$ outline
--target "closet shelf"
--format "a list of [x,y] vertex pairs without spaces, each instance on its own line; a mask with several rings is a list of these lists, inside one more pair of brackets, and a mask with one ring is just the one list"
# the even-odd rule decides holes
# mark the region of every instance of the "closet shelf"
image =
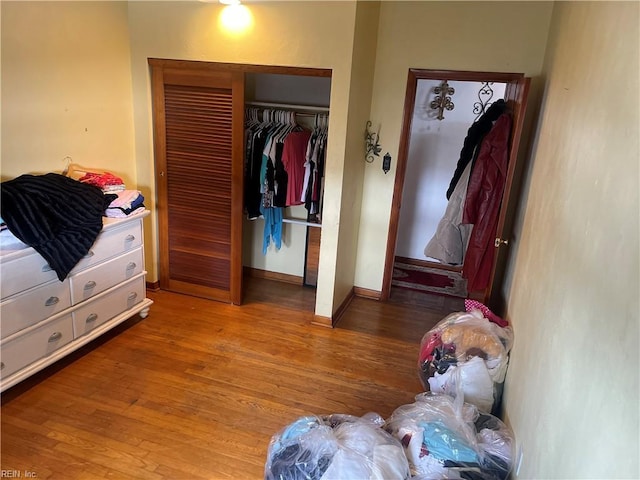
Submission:
[[[311,222],[301,219],[291,218],[283,218],[282,222],[285,223],[294,224],[312,227],[317,227],[321,228],[322,224],[321,223]],[[253,221],[254,220],[259,219],[264,220],[264,217],[261,216],[259,217],[248,219]]]
[[322,227],[322,224],[313,222],[309,222],[304,220],[291,218],[283,218],[283,223],[287,223],[294,224],[303,225],[313,227]]

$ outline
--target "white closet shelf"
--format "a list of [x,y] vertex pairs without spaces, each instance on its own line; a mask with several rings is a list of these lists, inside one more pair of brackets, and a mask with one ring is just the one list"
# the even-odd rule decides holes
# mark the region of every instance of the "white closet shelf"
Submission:
[[[294,224],[313,227],[317,227],[322,228],[322,223],[310,222],[303,219],[289,218],[283,218],[282,222],[285,223]],[[260,216],[261,217],[250,218],[246,218],[251,221],[259,219],[264,220],[264,217]]]
[[287,223],[294,224],[303,225],[313,227],[322,227],[322,223],[309,222],[305,220],[300,219],[288,218],[283,218],[283,223]]

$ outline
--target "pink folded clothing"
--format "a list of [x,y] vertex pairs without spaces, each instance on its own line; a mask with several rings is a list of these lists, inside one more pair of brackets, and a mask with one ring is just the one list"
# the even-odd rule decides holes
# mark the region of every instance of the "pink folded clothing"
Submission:
[[135,201],[141,194],[141,192],[137,190],[124,190],[115,192],[114,193],[119,197],[109,205],[109,208],[130,208]]
[[467,312],[471,312],[473,310],[479,310],[483,315],[487,319],[501,327],[506,327],[510,324],[505,320],[495,314],[485,305],[478,301],[469,299],[465,299],[465,308]]

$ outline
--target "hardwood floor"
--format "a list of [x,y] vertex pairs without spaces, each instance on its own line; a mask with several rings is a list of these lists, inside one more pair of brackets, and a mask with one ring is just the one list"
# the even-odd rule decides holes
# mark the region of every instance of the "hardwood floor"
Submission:
[[147,319],[134,318],[84,348],[2,394],[1,425],[1,469],[35,473],[39,479],[262,479],[270,436],[300,416],[311,414],[346,413],[359,416],[373,410],[386,418],[401,404],[410,403],[421,388],[417,372],[417,356],[421,337],[448,312],[354,298],[336,329],[310,325],[315,293],[312,289],[258,279],[249,279],[244,306],[239,307],[162,291],[148,293],[155,302]]

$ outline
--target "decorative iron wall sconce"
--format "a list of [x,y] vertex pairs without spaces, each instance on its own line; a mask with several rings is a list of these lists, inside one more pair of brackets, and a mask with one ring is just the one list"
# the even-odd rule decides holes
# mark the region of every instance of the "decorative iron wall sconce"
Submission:
[[445,109],[450,111],[454,109],[455,105],[451,100],[451,95],[455,94],[455,89],[449,86],[448,82],[444,79],[439,86],[434,87],[434,93],[438,96],[430,103],[430,107],[438,112],[437,119],[442,121],[444,118],[443,113]]
[[378,132],[376,133],[371,131],[370,129],[372,125],[372,121],[367,121],[365,132],[365,161],[368,163],[372,163],[374,160],[374,156],[378,156],[381,151],[381,148],[379,144],[379,135],[380,127],[378,127]]
[[391,156],[388,151],[384,156],[383,159],[382,168],[385,174],[387,174],[391,167]]

